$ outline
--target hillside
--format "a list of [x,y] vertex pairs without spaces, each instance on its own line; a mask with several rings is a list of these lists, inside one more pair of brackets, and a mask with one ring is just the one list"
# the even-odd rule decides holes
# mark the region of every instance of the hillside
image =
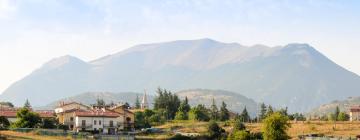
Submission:
[[[251,115],[255,115],[256,111],[256,103],[251,99],[249,99],[242,95],[226,91],[218,90],[194,89],[192,90],[186,90],[174,93],[183,99],[187,96],[189,100],[189,104],[192,106],[200,104],[203,104],[209,107],[212,102],[212,98],[217,99],[217,105],[219,108],[222,101],[226,102],[229,110],[236,112],[241,112],[244,107],[246,106],[248,110]],[[59,102],[63,101],[65,102],[69,102],[73,101],[82,103],[88,105],[96,103],[96,99],[103,99],[107,103],[123,103],[127,102],[131,105],[134,105],[136,100],[136,96],[139,96],[140,102],[144,93],[126,92],[117,93],[105,92],[88,92],[77,95],[65,98],[55,101],[45,106],[36,109],[53,109],[57,106]],[[154,101],[155,96],[148,95],[148,102],[152,105]]]
[[214,90],[198,89],[195,89],[191,90],[185,90],[177,92],[176,93],[179,97],[183,99],[186,97],[189,99],[189,104],[193,105],[202,104],[206,105],[208,108],[212,104],[212,100],[213,98],[216,102],[216,106],[217,105],[219,109],[223,100],[227,105],[227,108],[232,111],[235,112],[241,113],[245,106],[249,112],[253,117],[256,116],[257,107],[257,103],[255,101],[244,96],[239,94],[227,91],[219,90]]
[[349,111],[350,107],[353,106],[359,106],[360,104],[360,97],[350,97],[344,100],[336,100],[326,104],[324,104],[311,110],[308,114],[314,116],[314,115],[318,116],[325,115],[330,113],[334,113],[335,110],[337,106],[339,107],[340,111],[350,112]]
[[201,39],[197,40],[184,40],[160,43],[138,45],[120,52],[88,62],[83,61],[73,56],[64,56],[52,60],[22,79],[13,84],[0,95],[0,100],[10,101],[17,105],[22,105],[27,98],[35,107],[47,104],[52,101],[90,91],[102,91],[117,92],[128,91],[141,92],[146,88],[152,95],[158,86],[174,91],[178,91],[186,89],[221,89],[241,94],[258,102],[263,102],[278,107],[288,106],[290,112],[304,112],[320,105],[337,99],[341,100],[351,96],[356,96],[360,90],[360,77],[336,64],[308,44],[292,44],[276,47],[268,47],[263,45],[245,46],[235,43],[224,43],[209,39]]

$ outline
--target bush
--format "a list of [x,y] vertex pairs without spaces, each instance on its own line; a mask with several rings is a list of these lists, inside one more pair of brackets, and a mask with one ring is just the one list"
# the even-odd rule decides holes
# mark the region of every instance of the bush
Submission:
[[169,139],[171,140],[186,140],[193,139],[191,137],[180,135],[182,134],[178,134],[174,135],[174,136]]
[[6,117],[2,116],[0,116],[0,130],[8,129],[10,125],[10,123]]
[[34,128],[39,125],[40,122],[41,124],[41,119],[39,115],[40,114],[34,113],[36,112],[32,112],[27,108],[23,108],[19,110],[16,115],[17,117],[17,121],[12,124],[11,127],[14,128]]
[[215,121],[211,121],[209,124],[208,128],[209,136],[213,139],[219,139],[221,136],[224,131],[225,133],[225,130],[220,127]]
[[187,114],[185,112],[179,111],[176,113],[175,120],[187,120],[188,118]]
[[263,127],[262,129],[264,133],[263,134],[264,140],[286,140],[290,138],[287,134],[286,131],[290,126],[290,125],[288,122],[288,117],[278,112],[276,112],[265,118],[265,119],[263,122]]
[[240,121],[242,120],[237,119],[234,124],[234,130],[245,130],[246,128],[244,123],[242,122]]
[[235,131],[226,139],[231,140],[247,140],[251,139],[251,134],[248,132],[244,130],[239,131],[239,130],[237,131]]

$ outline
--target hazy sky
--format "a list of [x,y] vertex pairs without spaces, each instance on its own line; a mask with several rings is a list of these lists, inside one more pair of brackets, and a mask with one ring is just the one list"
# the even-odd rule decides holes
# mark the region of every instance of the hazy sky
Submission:
[[84,60],[89,61],[105,55],[114,53],[137,44],[186,39],[210,38],[225,42],[237,42],[244,45],[264,44],[269,46],[284,45],[295,42],[308,43],[340,65],[360,75],[360,0],[354,0],[113,0],[0,0],[0,92],[6,89],[9,85],[25,76],[52,58],[69,54]]

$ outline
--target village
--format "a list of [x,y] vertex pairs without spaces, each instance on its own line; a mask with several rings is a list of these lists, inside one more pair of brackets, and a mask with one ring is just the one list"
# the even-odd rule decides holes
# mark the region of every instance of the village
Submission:
[[[68,102],[62,101],[58,103],[57,107],[53,110],[33,110],[31,106],[25,107],[32,112],[38,114],[42,121],[47,120],[55,120],[58,122],[53,122],[61,126],[62,129],[71,131],[76,132],[89,132],[93,134],[97,134],[114,135],[118,134],[122,132],[135,132],[135,121],[134,112],[143,111],[149,107],[147,99],[145,93],[142,100],[140,109],[135,109],[127,104],[120,103],[114,104],[105,104],[104,102],[91,105],[87,105],[77,102],[72,101]],[[10,123],[10,124],[14,123],[18,120],[17,113],[22,107],[15,107],[4,105],[0,105],[0,116],[5,117]],[[29,104],[28,101],[24,104]]]
[[[288,128],[291,137],[322,136],[327,133],[331,134],[335,132],[340,133],[349,130],[342,127],[352,125],[358,126],[360,119],[360,106],[351,106],[348,111],[341,112],[337,110],[337,116],[333,121],[330,115],[325,122],[323,117],[311,116],[304,118],[295,114],[288,114],[286,110],[282,109],[274,109],[270,106],[264,108],[267,110],[257,117],[252,118],[247,114],[246,107],[240,115],[234,112],[228,111],[225,119],[221,118],[221,112],[217,111],[220,118],[213,118],[211,110],[214,108],[207,109],[199,105],[192,108],[193,109],[204,108],[209,113],[208,117],[199,115],[195,118],[189,118],[189,110],[182,115],[178,112],[182,112],[186,107],[190,109],[186,99],[180,102],[179,100],[173,102],[179,102],[178,110],[173,119],[167,118],[167,122],[161,122],[161,117],[155,120],[148,121],[157,114],[151,109],[145,92],[137,106],[131,106],[127,103],[115,103],[107,104],[102,100],[98,98],[97,103],[90,105],[86,105],[79,102],[71,101],[60,101],[53,110],[33,110],[28,100],[23,107],[16,107],[2,104],[0,107],[0,117],[7,119],[11,125],[19,122],[19,113],[25,109],[33,113],[38,114],[43,124],[50,121],[53,125],[57,124],[54,128],[35,125],[30,130],[39,129],[51,130],[54,129],[61,129],[66,134],[78,135],[79,134],[86,134],[87,136],[82,138],[88,138],[88,136],[106,136],[114,138],[124,138],[125,133],[128,139],[134,139],[137,134],[139,139],[143,138],[147,139],[150,137],[143,134],[153,134],[150,138],[156,140],[158,135],[162,139],[168,137],[163,135],[169,135],[167,131],[171,132],[173,136],[181,135],[185,138],[195,138],[203,135],[207,135],[210,130],[204,131],[200,129],[206,127],[208,120],[217,120],[222,134],[226,131],[232,135],[231,133],[236,133],[237,125],[242,126],[241,131],[246,130],[248,134],[255,135],[262,135],[262,123],[258,121],[262,115],[266,115],[261,119],[265,119],[273,114],[279,114],[287,116],[286,118],[292,126]],[[27,128],[11,128],[12,131],[29,132]],[[164,90],[165,95],[168,94],[171,99],[176,96]],[[350,133],[354,138],[359,136],[357,134],[358,130],[355,130],[355,133]],[[316,127],[326,126],[325,131],[319,130]],[[220,110],[223,111],[224,107],[223,105]],[[167,130],[167,126],[170,126],[170,130]],[[302,133],[298,132],[301,127]],[[338,123],[332,124],[334,120]],[[309,128],[304,128],[304,126],[309,126]],[[144,128],[148,130],[144,133]],[[192,130],[186,130],[192,127]],[[160,95],[164,94],[160,91]]]

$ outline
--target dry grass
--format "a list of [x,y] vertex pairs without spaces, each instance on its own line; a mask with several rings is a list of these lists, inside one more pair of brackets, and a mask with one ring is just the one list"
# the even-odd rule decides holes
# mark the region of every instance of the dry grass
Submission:
[[[303,122],[291,122],[291,128],[287,131],[289,135],[293,138],[297,138],[297,136],[307,134],[324,134],[325,136],[348,137],[355,137],[356,135],[360,135],[360,122],[336,122],[336,126],[334,122],[320,121],[307,121]],[[205,134],[207,131],[207,122],[185,121],[172,121],[165,124],[157,127],[162,128],[166,130],[172,130],[185,133],[196,133]],[[261,132],[262,123],[251,123],[246,124],[246,128],[252,132]],[[225,127],[223,123],[219,123],[227,132],[231,131],[231,127]]]
[[207,122],[189,121],[172,121],[158,127],[156,128],[161,128],[167,130],[172,130],[181,132],[186,133],[203,133],[207,131],[206,127],[208,123]]
[[[306,121],[304,122],[291,122],[291,127],[288,131],[288,133],[291,137],[295,138],[300,135],[309,134],[323,134],[326,136],[347,137],[355,137],[356,135],[360,135],[360,122],[336,122],[336,125],[334,122],[318,121],[314,121],[308,122],[310,121]],[[254,124],[247,124],[247,128],[251,131],[256,132],[260,132],[262,124],[258,123]]]
[[36,134],[31,132],[27,133],[16,132],[12,131],[0,131],[0,135],[3,136],[7,137],[7,139],[12,140],[69,140],[73,139],[70,137],[66,137],[52,136],[44,136],[36,135]]

